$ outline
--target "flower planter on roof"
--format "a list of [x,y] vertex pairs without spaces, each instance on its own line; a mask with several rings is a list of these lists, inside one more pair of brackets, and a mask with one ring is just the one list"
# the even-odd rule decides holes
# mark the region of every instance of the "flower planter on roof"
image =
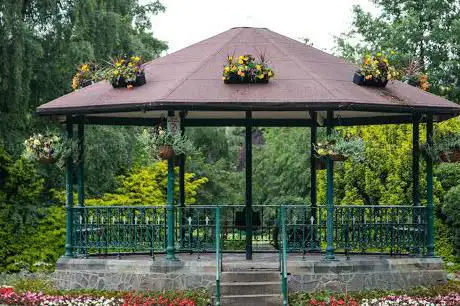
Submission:
[[93,84],[95,82],[92,80],[82,80],[80,83],[80,87],[83,88]]
[[124,81],[126,80],[122,77],[120,77],[116,83],[114,81],[111,85],[115,88],[125,88],[129,85],[131,85],[137,87],[146,84],[145,72],[141,72],[136,75],[136,80],[134,81]]
[[368,80],[365,79],[364,75],[360,74],[359,72],[355,72],[353,79],[353,83],[357,84],[357,85],[374,87],[378,87],[382,88],[386,86],[388,82],[388,80],[383,81],[380,79],[373,78]]
[[257,83],[264,84],[268,83],[269,79],[268,77],[263,77],[265,78],[261,79],[257,77],[253,79],[249,78],[251,77],[246,77],[242,78],[236,74],[232,74],[234,75],[230,75],[229,78],[224,80],[224,83],[227,84],[240,84]]

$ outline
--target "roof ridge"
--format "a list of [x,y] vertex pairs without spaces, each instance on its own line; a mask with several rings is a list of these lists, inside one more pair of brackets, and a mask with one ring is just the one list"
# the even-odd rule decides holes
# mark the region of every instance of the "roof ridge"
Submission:
[[192,71],[187,75],[179,81],[177,85],[166,93],[160,100],[162,100],[166,99],[183,84],[190,77],[200,70],[207,63],[208,59],[214,56],[223,50],[225,46],[233,40],[239,33],[243,31],[243,28],[239,28],[241,29],[238,31],[233,35],[226,41],[214,52],[209,55],[199,62],[197,68]]

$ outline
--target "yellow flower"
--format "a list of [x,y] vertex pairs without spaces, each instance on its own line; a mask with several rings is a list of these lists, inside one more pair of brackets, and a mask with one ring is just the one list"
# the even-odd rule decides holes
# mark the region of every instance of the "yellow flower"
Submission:
[[367,75],[366,74],[365,79],[368,80],[372,79],[372,75]]
[[257,72],[258,71],[262,70],[261,69],[261,65],[256,65]]
[[83,64],[85,65],[82,65],[81,69],[82,71],[87,72],[89,71],[89,65],[87,64]]
[[120,67],[122,63],[120,62],[116,62],[115,65],[116,67]]
[[114,75],[118,75],[119,73],[118,69],[117,71],[116,69],[113,73]]
[[272,71],[269,71],[268,74],[269,77],[272,77],[273,75]]
[[239,61],[238,62],[239,64],[243,64],[244,62],[244,60],[240,57]]
[[239,56],[239,58],[240,60],[244,59],[244,56],[240,55],[242,56]]
[[230,67],[229,66],[225,66],[224,70],[227,74],[230,70]]
[[264,78],[264,74],[259,74],[258,77],[259,79],[263,79]]
[[230,63],[231,62],[233,61],[233,56],[228,56],[227,59]]
[[138,56],[134,56],[130,58],[132,59],[131,60],[136,62],[140,61],[140,57]]
[[130,67],[134,66],[133,65],[133,63],[131,62],[127,65]]

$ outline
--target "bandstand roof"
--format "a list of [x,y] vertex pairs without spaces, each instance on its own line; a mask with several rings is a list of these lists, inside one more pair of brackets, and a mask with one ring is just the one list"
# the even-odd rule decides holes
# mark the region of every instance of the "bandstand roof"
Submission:
[[[131,90],[124,88],[114,89],[108,82],[102,81],[58,98],[39,107],[37,114],[60,117],[66,115],[83,115],[89,123],[105,122],[119,124],[136,121],[140,123],[165,116],[168,110],[186,111],[186,118],[192,123],[220,120],[230,126],[232,121],[244,119],[247,111],[252,111],[252,118],[259,120],[280,120],[297,122],[310,119],[309,111],[317,111],[320,123],[326,116],[326,110],[334,110],[334,119],[338,125],[397,123],[410,122],[413,113],[432,114],[437,122],[460,114],[460,106],[441,97],[428,93],[399,81],[390,81],[385,88],[372,88],[355,85],[351,80],[357,67],[347,61],[264,28],[238,27],[227,31],[168,55],[146,63],[145,68],[147,84]],[[264,52],[276,74],[268,84],[223,84],[222,71],[228,55],[257,54]]]

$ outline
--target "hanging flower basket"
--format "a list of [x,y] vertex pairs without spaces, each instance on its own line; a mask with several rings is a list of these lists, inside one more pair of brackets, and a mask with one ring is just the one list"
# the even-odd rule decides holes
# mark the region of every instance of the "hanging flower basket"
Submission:
[[164,160],[169,160],[175,157],[175,152],[172,147],[172,146],[165,145],[159,147],[159,157]]
[[323,170],[327,168],[327,166],[326,162],[324,158],[316,158],[315,164],[315,168],[318,170]]
[[456,149],[449,152],[441,152],[440,155],[440,160],[443,162],[447,163],[451,163],[460,162],[460,149]]
[[[78,144],[68,139],[51,134],[34,134],[24,142],[25,150],[24,155],[29,159],[44,164],[53,164],[55,163],[62,168],[66,162],[66,160],[72,153],[72,151],[78,149]],[[78,160],[74,160],[74,162],[78,162]]]
[[264,54],[259,54],[259,60],[255,60],[254,56],[248,54],[240,56],[236,59],[232,56],[227,56],[227,65],[224,66],[223,75],[223,79],[225,84],[236,84],[259,83],[266,84],[274,75],[273,70],[267,66]]
[[324,162],[328,157],[333,161],[338,162],[344,161],[351,157],[355,161],[362,161],[364,157],[365,146],[361,138],[344,138],[337,133],[328,136],[324,141],[314,144],[315,155],[319,160]]
[[50,156],[48,157],[38,157],[38,159],[37,159],[39,163],[44,164],[54,164],[56,161],[56,159]]
[[349,158],[344,155],[336,153],[333,153],[328,156],[334,161],[341,162],[339,161],[344,161],[348,159]]

